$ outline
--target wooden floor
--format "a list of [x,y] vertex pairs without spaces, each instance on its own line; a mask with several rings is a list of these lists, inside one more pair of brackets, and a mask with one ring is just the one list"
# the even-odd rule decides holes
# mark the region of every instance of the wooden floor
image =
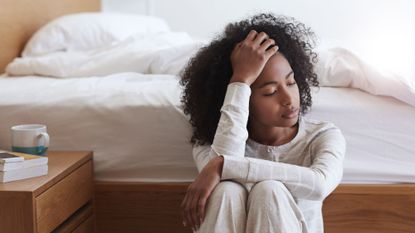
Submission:
[[[160,232],[179,233],[192,232],[181,225],[180,204],[184,196],[188,183],[168,183],[160,184],[138,183],[122,183],[96,182],[95,189],[97,233],[116,232],[128,233],[133,232],[147,232],[156,233]],[[415,233],[415,184],[406,184],[402,185],[340,185],[335,192],[325,200],[323,209],[326,233]]]

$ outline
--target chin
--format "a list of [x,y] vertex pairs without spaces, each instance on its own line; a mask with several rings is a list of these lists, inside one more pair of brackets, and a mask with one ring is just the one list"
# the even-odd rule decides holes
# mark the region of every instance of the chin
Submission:
[[278,127],[292,127],[296,125],[299,119],[300,118],[296,117],[294,118],[289,119],[285,118],[281,118],[281,120],[277,123]]

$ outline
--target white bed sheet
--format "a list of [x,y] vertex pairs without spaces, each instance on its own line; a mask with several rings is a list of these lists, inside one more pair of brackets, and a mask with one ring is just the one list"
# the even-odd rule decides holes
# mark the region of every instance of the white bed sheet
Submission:
[[[57,79],[37,77],[0,78],[1,97],[0,102],[0,149],[10,149],[10,127],[17,124],[34,123],[46,124],[51,137],[50,150],[94,150],[95,179],[101,181],[180,182],[193,180],[197,173],[191,154],[191,147],[188,141],[190,137],[190,127],[185,116],[180,109],[180,88],[177,77],[170,75],[145,75],[134,73],[121,73],[103,77],[97,77],[66,79]],[[342,129],[348,143],[343,183],[382,183],[415,182],[415,149],[414,145],[415,125],[411,123],[415,116],[415,107],[390,97],[375,96],[356,89],[322,87],[315,95],[313,109],[307,117],[332,121]]]
[[330,121],[334,123],[342,130],[347,142],[346,153],[346,157],[344,165],[344,175],[342,183],[383,183],[406,182],[415,182],[415,126],[413,119],[415,119],[415,107],[390,97],[380,96],[376,96],[356,89],[348,88],[337,88],[323,87],[315,95],[313,107],[308,117],[317,119]]
[[197,173],[191,154],[191,148],[187,141],[190,136],[190,129],[186,119],[179,107],[180,103],[180,90],[176,76],[166,75],[143,75],[136,73],[122,73],[105,77],[95,77],[68,79],[62,80],[58,79],[34,77],[16,78],[0,78],[1,95],[0,102],[0,148],[6,149],[10,148],[10,134],[9,129],[12,125],[30,123],[46,124],[51,138],[50,150],[94,150],[94,161],[95,179],[103,181],[180,181],[192,179]]

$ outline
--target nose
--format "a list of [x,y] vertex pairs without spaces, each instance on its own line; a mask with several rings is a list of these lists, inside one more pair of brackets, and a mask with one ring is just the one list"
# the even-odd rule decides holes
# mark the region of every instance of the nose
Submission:
[[293,99],[289,91],[285,88],[283,88],[280,92],[281,104],[284,106],[291,106],[293,101]]

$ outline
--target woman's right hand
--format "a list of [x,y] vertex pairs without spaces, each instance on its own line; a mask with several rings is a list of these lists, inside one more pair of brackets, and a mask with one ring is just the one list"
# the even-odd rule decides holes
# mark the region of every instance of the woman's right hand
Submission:
[[270,39],[266,33],[262,32],[259,33],[252,29],[243,41],[237,43],[231,54],[231,59],[233,74],[230,82],[243,82],[250,85],[256,80],[262,71],[266,63],[272,55],[273,55],[278,51],[278,47],[273,39]]
[[184,199],[181,205],[182,211],[183,221],[183,225],[191,227],[195,232],[199,228],[203,221],[205,216],[205,207],[207,203],[209,197],[218,183],[220,182],[221,178],[222,169],[224,160],[222,156],[214,156],[202,170],[193,183],[189,185],[189,186]]

